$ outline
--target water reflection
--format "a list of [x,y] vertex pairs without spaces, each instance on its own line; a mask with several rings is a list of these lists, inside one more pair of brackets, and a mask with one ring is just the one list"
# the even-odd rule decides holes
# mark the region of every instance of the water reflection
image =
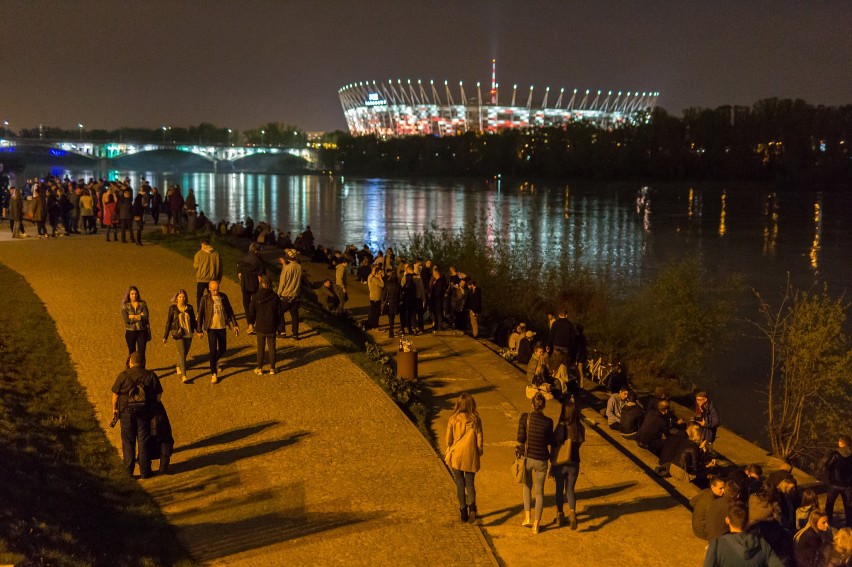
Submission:
[[721,196],[721,208],[719,226],[718,232],[720,237],[724,237],[727,231],[726,223],[727,211],[727,195],[726,190],[723,190]]
[[814,231],[814,235],[812,244],[809,252],[810,264],[814,270],[818,270],[819,260],[819,253],[821,248],[822,232],[822,193],[818,193],[817,198],[813,206],[814,214],[813,213]]
[[771,256],[775,254],[779,228],[778,224],[779,214],[779,208],[777,194],[774,192],[769,192],[766,197],[764,211],[764,217],[765,223],[763,233],[764,240],[763,243],[763,251],[764,255]]

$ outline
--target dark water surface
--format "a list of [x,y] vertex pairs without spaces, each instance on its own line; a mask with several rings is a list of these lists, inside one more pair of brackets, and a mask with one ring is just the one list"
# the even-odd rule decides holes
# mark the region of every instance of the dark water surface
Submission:
[[[567,255],[595,271],[612,273],[633,286],[650,279],[667,260],[698,255],[715,274],[741,273],[747,286],[758,290],[766,297],[776,298],[789,274],[794,284],[807,288],[817,282],[828,282],[835,295],[852,287],[849,255],[852,250],[852,193],[778,190],[769,184],[674,184],[643,186],[639,184],[544,184],[467,181],[354,179],[337,177],[248,174],[65,171],[56,168],[55,175],[129,177],[135,188],[143,176],[155,187],[179,182],[184,191],[193,187],[199,206],[213,221],[252,218],[292,232],[294,237],[310,223],[318,242],[333,246],[368,243],[372,248],[392,246],[408,241],[409,235],[433,224],[440,228],[457,229],[477,219],[487,219],[483,228],[490,237],[531,239],[533,252],[545,259]],[[743,300],[738,327],[742,334],[703,384],[716,399],[725,424],[753,439],[761,438],[763,402],[761,395],[767,363],[764,349],[745,320],[757,318],[756,303],[749,294]],[[487,305],[489,290],[483,290]]]

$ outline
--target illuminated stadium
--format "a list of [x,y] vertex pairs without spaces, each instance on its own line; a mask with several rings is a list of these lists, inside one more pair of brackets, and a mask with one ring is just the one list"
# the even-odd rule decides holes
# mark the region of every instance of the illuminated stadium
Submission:
[[434,81],[390,80],[386,82],[368,81],[349,84],[338,90],[348,128],[353,135],[375,135],[387,137],[411,135],[455,135],[470,131],[481,132],[495,132],[507,129],[535,127],[556,127],[575,121],[588,121],[606,127],[634,121],[641,111],[650,111],[656,103],[659,92],[580,90],[552,92],[548,86],[542,95],[530,86],[528,92],[519,91],[517,84],[507,93],[503,95],[509,104],[501,103],[500,87],[496,80],[496,63],[492,61],[491,89],[483,94],[479,81],[471,92],[466,93],[463,82],[459,81],[457,90],[446,81],[437,86]]

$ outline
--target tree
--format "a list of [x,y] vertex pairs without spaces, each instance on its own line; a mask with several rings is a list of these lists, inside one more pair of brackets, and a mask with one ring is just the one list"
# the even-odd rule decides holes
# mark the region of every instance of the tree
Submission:
[[763,320],[754,323],[769,343],[771,357],[767,393],[767,428],[772,452],[780,458],[795,458],[801,456],[812,456],[821,441],[825,443],[828,432],[837,432],[843,423],[846,428],[852,419],[852,380],[849,373],[852,356],[849,339],[843,330],[848,304],[841,299],[831,298],[826,285],[819,291],[798,291],[788,281],[778,307],[773,307],[756,292]]

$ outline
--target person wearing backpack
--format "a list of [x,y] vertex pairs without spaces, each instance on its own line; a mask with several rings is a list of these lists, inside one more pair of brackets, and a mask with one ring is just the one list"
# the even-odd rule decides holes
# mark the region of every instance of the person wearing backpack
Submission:
[[126,470],[132,477],[135,466],[137,441],[139,445],[139,467],[141,479],[146,479],[152,476],[149,442],[151,435],[151,423],[154,405],[161,399],[163,390],[159,380],[155,373],[144,368],[142,352],[136,351],[129,356],[128,368],[119,374],[112,388],[113,421],[120,420],[123,459]]

